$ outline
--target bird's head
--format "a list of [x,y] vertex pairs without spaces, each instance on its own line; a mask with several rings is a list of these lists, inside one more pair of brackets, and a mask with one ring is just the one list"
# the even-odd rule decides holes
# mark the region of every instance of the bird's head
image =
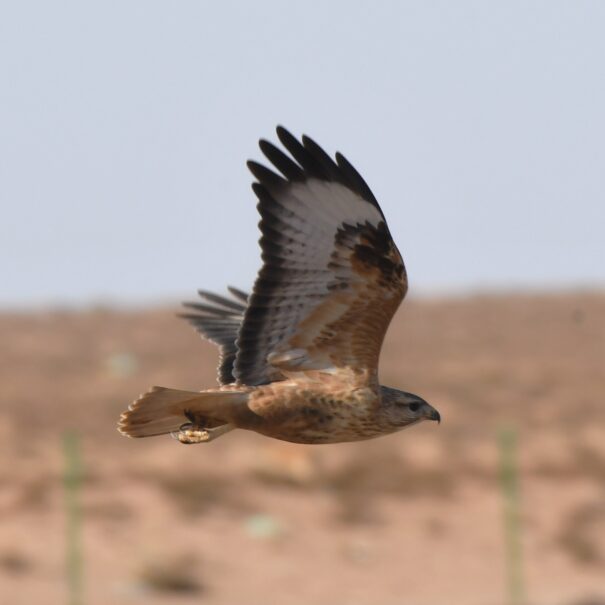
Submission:
[[430,420],[440,422],[441,418],[439,412],[422,398],[414,394],[386,387],[381,387],[381,410],[383,415],[390,425],[394,426],[394,430],[398,430],[425,420]]

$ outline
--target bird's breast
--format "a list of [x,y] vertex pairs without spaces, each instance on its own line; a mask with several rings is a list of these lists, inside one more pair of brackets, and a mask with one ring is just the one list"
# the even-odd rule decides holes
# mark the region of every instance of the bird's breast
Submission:
[[274,438],[297,443],[333,443],[368,439],[385,433],[384,428],[380,425],[377,413],[378,394],[370,387],[350,389],[328,389],[296,388],[289,385],[268,385],[269,388],[259,389],[250,399],[249,406],[256,416],[255,426],[243,427]]

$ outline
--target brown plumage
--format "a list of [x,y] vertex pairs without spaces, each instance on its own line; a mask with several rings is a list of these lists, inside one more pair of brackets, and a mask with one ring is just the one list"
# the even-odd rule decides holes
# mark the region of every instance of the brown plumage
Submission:
[[184,444],[209,441],[236,427],[251,430],[274,438],[301,443],[325,443],[360,440],[390,433],[427,419],[439,420],[438,412],[418,396],[379,385],[377,371],[380,350],[388,326],[408,288],[403,260],[390,234],[383,213],[365,181],[340,153],[334,162],[310,137],[302,136],[302,143],[280,126],[276,134],[291,156],[262,139],[259,147],[281,175],[253,161],[247,164],[257,180],[252,187],[258,198],[263,264],[250,296],[231,287],[232,300],[201,290],[202,303],[185,303],[192,312],[183,314],[201,334],[220,346],[219,387],[196,393],[156,387],[136,400],[121,417],[118,429],[127,436],[140,437],[174,433]]

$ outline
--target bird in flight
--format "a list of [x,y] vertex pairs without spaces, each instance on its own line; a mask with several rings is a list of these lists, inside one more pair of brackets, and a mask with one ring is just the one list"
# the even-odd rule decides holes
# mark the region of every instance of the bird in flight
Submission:
[[229,298],[200,290],[201,302],[184,304],[190,311],[182,315],[206,338],[219,346],[218,387],[192,392],[156,386],[139,397],[120,418],[119,431],[130,438],[172,434],[185,444],[208,442],[238,427],[278,439],[303,444],[333,443],[362,440],[392,433],[426,420],[441,420],[438,411],[417,395],[378,384],[379,354],[388,325],[408,290],[404,263],[392,238],[384,216],[367,183],[341,153],[333,159],[307,135],[299,140],[281,126],[277,128],[277,136],[287,153],[264,139],[258,145],[273,169],[249,160],[248,166],[256,180],[251,186],[258,199],[263,263],[250,295],[231,287]]

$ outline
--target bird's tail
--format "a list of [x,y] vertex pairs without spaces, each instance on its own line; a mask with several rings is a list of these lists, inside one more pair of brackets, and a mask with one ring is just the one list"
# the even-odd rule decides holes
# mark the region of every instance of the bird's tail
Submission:
[[203,419],[204,427],[211,428],[230,423],[236,408],[246,403],[248,395],[245,391],[239,390],[227,391],[211,390],[203,392],[192,392],[155,386],[135,400],[121,416],[118,425],[119,432],[126,436],[133,437],[146,437],[167,434],[178,430],[185,423],[194,419]]

